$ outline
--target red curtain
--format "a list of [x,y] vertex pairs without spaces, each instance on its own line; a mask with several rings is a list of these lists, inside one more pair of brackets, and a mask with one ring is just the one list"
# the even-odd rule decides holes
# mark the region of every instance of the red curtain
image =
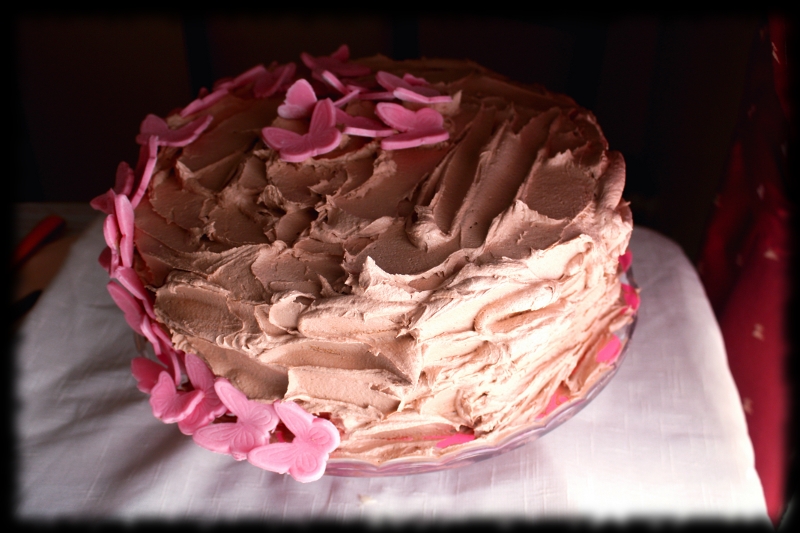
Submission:
[[742,111],[698,267],[706,291],[717,316],[725,342],[730,367],[741,397],[755,456],[755,466],[761,479],[770,517],[776,525],[783,512],[789,455],[789,406],[787,316],[788,297],[791,291],[789,268],[791,245],[790,221],[793,211],[786,194],[789,183],[788,155],[793,103],[789,97],[789,70],[786,41],[790,26],[785,18],[773,16],[763,26],[754,42],[744,89]]

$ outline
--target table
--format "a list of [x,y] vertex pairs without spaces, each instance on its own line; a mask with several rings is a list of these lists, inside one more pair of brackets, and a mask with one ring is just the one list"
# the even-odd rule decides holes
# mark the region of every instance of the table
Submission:
[[309,519],[391,521],[399,520],[527,519],[577,517],[596,520],[645,518],[746,520],[769,526],[763,492],[756,471],[741,402],[730,373],[720,331],[694,268],[676,243],[645,227],[635,227],[631,243],[634,274],[643,294],[640,314],[627,356],[612,382],[581,412],[545,437],[501,456],[453,470],[401,477],[357,478],[325,476],[315,483],[303,484],[198,447],[175,427],[153,419],[147,397],[136,389],[129,362],[136,355],[133,334],[105,288],[108,278],[96,260],[103,247],[102,219],[99,215],[74,242],[64,263],[17,330],[13,341],[16,369],[14,383],[17,472],[16,519],[23,520],[90,518],[137,519],[263,519],[271,522]]

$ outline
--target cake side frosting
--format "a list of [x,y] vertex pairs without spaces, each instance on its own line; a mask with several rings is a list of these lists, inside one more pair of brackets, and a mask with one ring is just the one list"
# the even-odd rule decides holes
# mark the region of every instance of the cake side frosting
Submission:
[[611,151],[593,115],[565,96],[513,83],[471,62],[442,60],[394,61],[378,56],[341,64],[363,69],[339,71],[315,68],[304,80],[312,90],[286,76],[287,67],[271,66],[275,94],[256,94],[257,78],[240,77],[200,102],[168,116],[165,123],[175,139],[139,164],[152,167],[152,177],[133,210],[134,271],[153,298],[152,314],[179,350],[200,356],[215,374],[258,403],[293,404],[334,424],[341,438],[331,457],[360,459],[378,464],[395,458],[439,456],[470,439],[489,444],[541,419],[556,398],[579,398],[609,367],[609,358],[597,356],[632,315],[619,284],[619,259],[626,251],[633,221],[622,193],[626,172],[621,154]]

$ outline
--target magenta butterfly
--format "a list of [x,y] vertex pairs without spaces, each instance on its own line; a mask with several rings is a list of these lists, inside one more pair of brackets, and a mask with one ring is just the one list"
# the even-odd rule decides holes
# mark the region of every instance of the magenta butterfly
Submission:
[[335,108],[329,98],[320,101],[315,105],[312,115],[308,133],[302,135],[279,127],[266,127],[262,129],[262,138],[269,147],[279,152],[281,159],[294,163],[301,162],[311,157],[327,153],[337,148],[341,140],[341,132],[335,127],[336,119]]
[[215,376],[204,362],[197,356],[190,353],[185,353],[185,368],[190,381],[195,390],[199,390],[203,392],[202,400],[189,415],[178,422],[178,426],[181,432],[187,435],[191,435],[200,428],[206,426],[218,417],[226,413],[227,408],[217,394],[215,388]]
[[437,90],[427,86],[427,82],[423,79],[408,75],[402,79],[390,73],[383,71],[379,71],[376,75],[376,81],[384,88],[394,96],[400,100],[428,104],[452,102],[452,98],[448,95],[443,95]]
[[278,442],[253,448],[247,455],[248,461],[263,469],[279,473],[289,473],[296,481],[307,482],[317,480],[323,475],[329,454],[339,445],[340,439],[339,433],[331,422],[322,418],[318,418],[308,413],[300,406],[292,402],[274,402],[273,407],[281,420],[294,435],[293,442]]
[[385,150],[396,150],[437,143],[449,139],[449,134],[443,127],[443,116],[437,111],[430,108],[422,108],[415,112],[397,104],[381,102],[376,105],[376,114],[388,125],[402,132],[383,139],[380,147]]
[[284,102],[279,106],[277,111],[279,116],[286,119],[298,119],[307,117],[311,114],[317,102],[317,98],[313,88],[307,80],[300,78],[287,90]]
[[193,434],[194,441],[199,445],[214,452],[230,454],[237,460],[245,460],[249,451],[268,442],[270,437],[270,433],[275,429],[279,420],[272,405],[251,401],[224,378],[218,378],[213,386],[221,401],[237,418],[236,422],[214,423],[198,429]]
[[154,416],[166,423],[172,423],[180,421],[187,417],[204,398],[203,390],[194,390],[186,392],[178,391],[174,380],[167,371],[162,371],[159,375],[157,382],[151,391],[150,402]]
[[339,76],[346,77],[357,77],[366,75],[371,72],[369,68],[358,64],[348,62],[350,55],[349,48],[347,45],[343,45],[329,56],[314,57],[304,52],[301,54],[301,58],[305,65],[314,72],[316,78],[319,72],[327,70]]
[[167,124],[165,120],[153,114],[148,114],[141,124],[140,131],[136,138],[136,142],[140,144],[147,144],[151,137],[157,138],[156,143],[161,146],[167,146],[180,147],[185,146],[197,139],[202,132],[209,126],[213,119],[210,115],[198,118],[177,129],[171,129]]

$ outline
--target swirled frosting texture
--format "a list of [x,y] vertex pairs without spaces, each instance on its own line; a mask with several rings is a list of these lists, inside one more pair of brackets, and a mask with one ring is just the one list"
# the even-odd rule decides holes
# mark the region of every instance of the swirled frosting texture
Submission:
[[[284,162],[258,135],[266,125],[304,133],[308,121],[279,118],[282,95],[258,100],[244,88],[230,93],[197,115],[167,117],[173,129],[205,115],[214,117],[207,129],[188,146],[162,148],[147,195],[135,210],[136,271],[155,295],[155,315],[170,330],[176,347],[198,355],[251,399],[296,401],[309,412],[329,418],[341,432],[341,444],[331,457],[355,457],[379,463],[397,457],[443,454],[435,442],[458,432],[472,432],[483,443],[535,422],[557,390],[578,397],[607,367],[594,356],[613,330],[629,319],[618,282],[618,257],[625,252],[632,227],[630,211],[621,197],[625,176],[624,160],[607,143],[593,115],[566,97],[508,81],[472,63],[432,60],[393,62],[379,56],[358,62],[376,71],[420,76],[454,101],[429,105],[442,114],[449,140],[404,150],[382,150],[379,139],[343,135],[338,149],[297,163]],[[355,99],[344,106],[349,115],[376,118],[374,102]]]

